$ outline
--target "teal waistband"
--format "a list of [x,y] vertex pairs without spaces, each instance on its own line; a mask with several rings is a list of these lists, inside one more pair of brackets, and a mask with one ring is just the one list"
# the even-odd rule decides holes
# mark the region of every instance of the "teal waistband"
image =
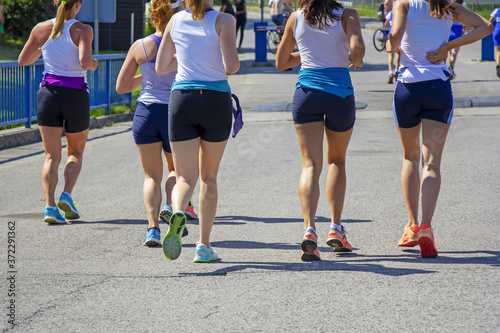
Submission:
[[227,92],[231,93],[231,90],[227,80],[213,81],[203,81],[185,80],[183,81],[174,81],[171,88],[171,92],[178,90],[211,90],[223,92]]
[[348,68],[310,68],[306,69],[301,69],[299,72],[298,81],[295,88],[306,88],[319,90],[339,96],[343,98],[353,94],[353,88]]

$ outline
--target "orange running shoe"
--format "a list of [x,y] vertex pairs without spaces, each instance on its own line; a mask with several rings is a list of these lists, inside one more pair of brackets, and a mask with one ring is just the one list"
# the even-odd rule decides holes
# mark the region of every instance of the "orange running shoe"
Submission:
[[420,230],[418,234],[418,243],[420,247],[421,258],[435,258],[438,256],[438,252],[435,246],[434,242],[433,233],[433,229],[431,229],[429,225],[425,224],[420,226]]
[[192,202],[193,201],[189,201],[189,202],[185,210],[185,214],[188,219],[198,219],[198,215],[194,212],[194,208]]
[[418,236],[419,228],[418,226],[414,226],[410,227],[406,226],[404,229],[404,234],[400,240],[398,244],[399,247],[413,247],[417,245],[418,245]]
[[333,223],[330,227],[330,231],[329,232],[327,241],[327,245],[332,247],[334,248],[333,252],[352,252],[352,247],[348,242],[346,238],[346,232],[343,226],[341,226],[341,232],[336,229],[334,224]]
[[319,251],[317,249],[317,236],[313,228],[309,226],[304,233],[301,245],[302,252],[301,259],[303,261],[316,261],[321,260],[319,255]]

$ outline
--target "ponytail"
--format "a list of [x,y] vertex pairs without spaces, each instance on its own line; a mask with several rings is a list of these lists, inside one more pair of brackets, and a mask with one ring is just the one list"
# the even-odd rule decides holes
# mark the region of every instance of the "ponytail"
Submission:
[[80,2],[83,0],[55,0],[54,2],[56,6],[58,6],[55,23],[54,23],[50,37],[51,39],[55,39],[59,37],[62,33],[62,31],[66,15],[66,11],[67,11],[71,10],[76,2]]
[[335,21],[340,21],[341,19],[340,15],[336,15],[332,12],[338,8],[342,8],[344,6],[342,4],[334,0],[324,1],[326,0],[300,0],[299,5],[303,11],[305,18],[307,24],[311,27],[321,30],[329,26]]
[[451,2],[447,0],[428,0],[429,5],[430,15],[435,17],[439,19],[443,18],[449,18],[451,15]]
[[171,0],[151,0],[151,8],[149,9],[151,18],[152,25],[160,31],[164,31],[167,24],[172,16],[176,13],[181,10],[180,0],[171,2]]
[[193,20],[201,20],[204,18],[205,10],[203,4],[203,0],[187,0],[187,5],[186,3],[187,8],[191,10],[191,12]]

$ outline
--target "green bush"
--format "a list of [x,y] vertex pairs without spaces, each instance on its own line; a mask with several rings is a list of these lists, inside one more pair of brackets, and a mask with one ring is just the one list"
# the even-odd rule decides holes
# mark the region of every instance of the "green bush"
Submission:
[[5,24],[4,28],[7,38],[24,41],[27,40],[33,27],[40,22],[47,20],[49,17],[53,16],[55,12],[55,8],[52,1],[38,0],[4,0],[5,10]]

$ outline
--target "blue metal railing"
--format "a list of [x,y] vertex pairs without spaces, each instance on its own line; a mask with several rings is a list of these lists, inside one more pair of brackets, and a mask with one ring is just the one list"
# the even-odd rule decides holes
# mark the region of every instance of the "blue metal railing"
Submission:
[[[18,61],[0,62],[0,127],[10,125],[25,123],[26,128],[31,128],[31,121],[36,120],[37,110],[37,94],[40,84],[43,79],[43,72],[44,68],[42,60],[38,60],[30,66],[19,66]],[[116,54],[112,55],[100,55],[94,56],[99,62],[97,71],[87,71],[87,79],[89,87],[90,99],[90,110],[105,108],[105,115],[109,114],[111,106],[127,104],[131,105],[132,99],[131,93],[121,95],[117,94],[115,89],[117,77],[126,56],[125,54]]]

